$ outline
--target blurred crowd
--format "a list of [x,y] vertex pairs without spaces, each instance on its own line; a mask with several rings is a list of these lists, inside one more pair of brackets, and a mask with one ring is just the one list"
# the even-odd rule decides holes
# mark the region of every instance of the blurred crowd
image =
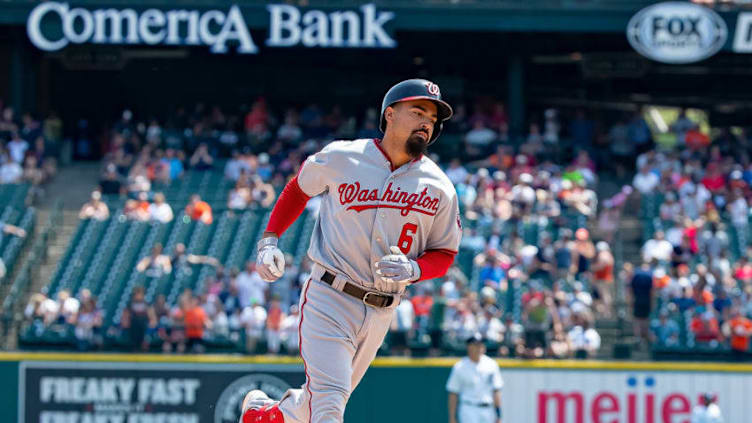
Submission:
[[255,270],[255,262],[249,261],[243,271],[232,269],[226,272],[216,258],[186,253],[185,245],[179,243],[171,255],[164,254],[160,245],[155,246],[150,254],[139,261],[135,269],[150,278],[157,278],[185,267],[208,265],[216,267],[218,272],[208,280],[206,292],[196,293],[187,288],[183,291],[174,305],[167,304],[165,296],[160,294],[151,302],[147,302],[144,287],[135,287],[119,323],[104,327],[105,317],[97,300],[88,289],[84,289],[75,296],[65,290],[59,291],[53,299],[40,293],[33,296],[24,313],[33,329],[41,333],[50,328],[59,333],[70,333],[75,339],[76,345],[81,351],[104,348],[109,338],[110,347],[122,347],[136,351],[156,350],[176,353],[205,351],[205,343],[227,341],[235,345],[243,345],[248,353],[260,352],[259,347],[263,344],[263,351],[271,353],[285,352],[291,354],[297,353],[298,299],[302,282],[310,275],[310,264],[305,260],[300,271],[292,265],[285,276],[274,285],[264,282]]
[[[340,108],[336,106],[327,113],[314,103],[300,110],[291,108],[276,114],[271,111],[264,98],[259,98],[249,107],[234,111],[198,104],[191,111],[181,107],[163,121],[152,119],[137,120],[131,111],[125,110],[120,118],[108,128],[101,147],[105,173],[104,181],[118,179],[123,183],[117,186],[101,187],[106,194],[127,193],[150,191],[153,183],[166,184],[181,177],[185,170],[206,170],[223,171],[227,178],[253,191],[261,181],[279,188],[285,184],[287,175],[294,174],[306,156],[318,150],[329,140],[338,138],[373,137],[380,135],[375,125],[378,119],[367,113],[363,130],[356,130],[355,117],[343,115]],[[265,186],[253,198],[270,202],[263,194]]]
[[[526,136],[510,139],[504,105],[497,102],[476,103],[470,115],[462,104],[446,133],[458,135],[463,143],[463,157],[442,164],[458,191],[464,227],[461,256],[444,279],[418,284],[395,311],[393,327],[385,348],[393,354],[405,354],[418,347],[437,355],[479,330],[498,355],[533,357],[586,357],[596,355],[601,341],[594,327],[595,316],[612,314],[614,257],[609,246],[631,187],[599,202],[594,190],[598,182],[595,158],[591,155],[594,130],[582,112],[565,124],[555,109],[544,110],[540,123],[532,124]],[[184,177],[186,170],[221,172],[231,185],[224,208],[231,211],[271,206],[289,176],[296,174],[301,161],[331,138],[379,137],[377,110],[367,110],[360,122],[335,107],[326,112],[316,105],[286,110],[277,118],[263,99],[258,99],[242,118],[198,105],[191,113],[181,109],[167,122],[137,121],[129,110],[111,127],[103,154],[103,173],[98,188],[79,212],[82,219],[108,219],[110,211],[104,198],[125,197],[124,216],[134,220],[169,222],[175,215],[162,190]],[[125,340],[134,350],[151,349],[179,352],[204,348],[200,339],[227,338],[241,340],[247,351],[296,352],[297,299],[310,264],[305,258],[299,268],[289,268],[282,280],[270,285],[261,280],[250,261],[244,270],[222,268],[217,258],[190,254],[182,244],[166,254],[158,245],[135,268],[152,278],[175,272],[177,266],[212,265],[217,275],[202,283],[207,292],[184,292],[174,304],[167,304],[162,296],[147,304],[142,288],[136,290],[118,325],[102,328],[102,317],[89,293],[58,293],[56,298],[37,297],[27,314],[40,328],[55,322],[72,326],[81,348],[97,348],[107,336]],[[186,208],[186,215],[211,225],[211,206],[194,195]],[[571,137],[579,147],[566,156],[551,154],[551,147],[563,137]]]
[[636,334],[646,342],[652,342],[656,347],[672,349],[693,348],[716,350],[730,348],[736,355],[749,351],[749,339],[752,334],[752,251],[750,247],[750,200],[752,196],[752,162],[750,158],[752,146],[743,132],[720,131],[712,138],[699,130],[699,125],[682,112],[671,128],[671,140],[641,154],[636,159],[637,173],[632,184],[641,195],[641,213],[645,241],[641,250],[641,265],[626,263],[623,269],[624,279],[630,283]]
[[[130,220],[148,222],[168,223],[174,219],[174,213],[172,208],[166,201],[164,194],[160,192],[154,192],[150,201],[148,193],[141,191],[136,199],[130,199],[126,201],[122,209],[122,216]],[[79,219],[107,220],[110,216],[109,206],[102,199],[101,191],[96,190],[91,193],[91,199],[84,204],[79,213]],[[202,200],[200,195],[192,194],[184,210],[186,215],[191,219],[209,225],[213,223],[213,209],[208,203]]]
[[43,193],[43,186],[55,175],[63,137],[62,121],[53,111],[42,120],[30,113],[17,114],[14,108],[6,105],[0,99],[0,184],[5,184],[26,182],[32,185],[31,194],[37,196]]
[[[445,354],[475,332],[482,332],[492,355],[522,357],[592,357],[598,354],[602,341],[594,323],[597,318],[615,318],[616,284],[623,283],[633,310],[636,335],[654,346],[729,345],[738,349],[747,346],[752,327],[743,316],[752,314],[752,249],[747,249],[750,188],[752,171],[745,144],[726,131],[711,142],[682,114],[671,129],[677,140],[672,146],[656,145],[646,122],[639,113],[622,118],[606,132],[579,109],[564,119],[559,109],[544,109],[523,136],[510,134],[504,104],[488,100],[469,107],[460,104],[445,133],[461,140],[461,155],[436,158],[458,190],[464,235],[455,265],[443,279],[419,283],[404,294],[385,345],[385,351],[397,355],[425,351],[432,355]],[[122,215],[133,220],[168,222],[176,215],[163,192],[188,171],[221,173],[229,187],[225,202],[211,205],[194,194],[184,210],[189,217],[210,225],[215,208],[233,211],[271,207],[287,179],[296,173],[303,160],[333,138],[379,137],[377,111],[369,108],[359,120],[336,107],[326,110],[316,105],[274,113],[261,97],[245,113],[228,114],[217,107],[180,109],[167,121],[137,121],[129,110],[109,130],[103,153],[103,176],[91,199],[81,208],[81,219],[108,219],[107,197],[125,198]],[[261,280],[250,261],[243,270],[222,268],[219,258],[191,254],[182,244],[167,253],[158,246],[138,263],[135,270],[155,278],[175,271],[175,267],[214,266],[217,274],[202,282],[202,292],[184,291],[172,305],[162,296],[148,303],[141,288],[136,289],[118,324],[103,327],[103,318],[89,292],[58,293],[55,299],[36,295],[26,315],[40,327],[60,323],[74,329],[81,349],[100,348],[105,337],[115,337],[135,350],[200,351],[220,339],[241,342],[247,352],[297,352],[298,295],[311,267],[307,259],[287,270],[282,280],[270,285]],[[617,264],[612,250],[624,207],[639,196],[645,234],[641,265]],[[604,199],[597,196],[598,172],[607,163],[616,176],[631,173],[630,161],[638,170],[631,183]]]

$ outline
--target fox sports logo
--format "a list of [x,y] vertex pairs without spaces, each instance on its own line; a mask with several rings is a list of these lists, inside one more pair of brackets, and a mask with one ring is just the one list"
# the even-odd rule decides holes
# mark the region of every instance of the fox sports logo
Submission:
[[634,49],[644,56],[656,61],[674,64],[680,64],[696,62],[712,56],[722,48],[727,38],[727,26],[721,17],[711,9],[687,2],[665,2],[649,6],[641,10],[629,20],[627,31],[627,38]]

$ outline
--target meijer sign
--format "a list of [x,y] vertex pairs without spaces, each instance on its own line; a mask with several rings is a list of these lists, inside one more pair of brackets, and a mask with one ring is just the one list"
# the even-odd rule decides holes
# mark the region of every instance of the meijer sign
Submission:
[[[57,51],[72,43],[148,45],[207,45],[213,53],[227,53],[229,43],[236,43],[238,53],[253,54],[259,52],[240,9],[237,5],[231,6],[227,12],[219,10],[169,10],[149,9],[138,12],[133,9],[103,9],[71,8],[69,4],[51,1],[41,3],[32,10],[27,21],[27,34],[34,45],[45,51]],[[272,47],[289,47],[299,45],[308,47],[381,48],[393,48],[397,44],[384,29],[384,25],[395,17],[393,12],[378,11],[373,3],[361,6],[359,12],[349,10],[326,13],[320,10],[310,10],[303,12],[295,6],[280,4],[271,4],[266,7],[270,17],[269,34],[266,45]],[[62,35],[54,36],[45,33],[42,20],[56,20],[62,29]]]
[[703,393],[711,393],[716,396],[726,422],[749,422],[752,414],[752,374],[712,372],[700,372],[604,370],[561,370],[501,369],[504,381],[503,404],[512,405],[504,409],[505,421],[533,423],[688,423],[691,418],[692,409],[698,404]]
[[687,2],[665,2],[649,6],[641,10],[630,19],[627,28],[627,38],[633,48],[646,57],[661,62],[677,64],[691,63],[705,59],[717,53],[723,46],[727,38],[727,27],[725,21],[715,12],[708,8]]

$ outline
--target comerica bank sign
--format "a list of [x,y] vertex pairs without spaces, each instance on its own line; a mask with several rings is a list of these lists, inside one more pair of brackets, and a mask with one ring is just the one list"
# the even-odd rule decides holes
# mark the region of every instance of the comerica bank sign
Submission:
[[[148,9],[141,11],[110,8],[93,10],[79,7],[71,8],[69,4],[51,1],[39,4],[31,12],[27,20],[27,33],[32,43],[41,50],[57,51],[71,44],[179,45],[206,45],[214,53],[226,53],[231,47],[241,54],[256,54],[258,50],[240,8],[234,4],[225,12],[221,10],[170,10]],[[387,32],[383,26],[395,17],[393,12],[377,10],[375,4],[367,4],[360,7],[358,11],[351,10],[328,12],[317,10],[302,11],[295,6],[280,4],[270,4],[265,8],[269,14],[268,36],[264,45],[271,47],[290,47],[294,46],[344,48],[393,48],[397,43]],[[61,28],[55,36],[49,28],[55,26]]]

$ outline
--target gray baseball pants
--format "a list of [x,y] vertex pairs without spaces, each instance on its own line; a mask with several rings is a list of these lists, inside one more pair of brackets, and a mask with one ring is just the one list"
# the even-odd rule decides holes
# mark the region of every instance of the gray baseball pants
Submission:
[[300,301],[301,314],[299,328],[300,350],[306,374],[306,381],[302,388],[287,390],[278,407],[283,413],[285,423],[343,423],[345,407],[350,395],[361,380],[380,347],[389,328],[397,302],[388,308],[375,308],[320,281],[315,266],[312,278],[304,285]]

